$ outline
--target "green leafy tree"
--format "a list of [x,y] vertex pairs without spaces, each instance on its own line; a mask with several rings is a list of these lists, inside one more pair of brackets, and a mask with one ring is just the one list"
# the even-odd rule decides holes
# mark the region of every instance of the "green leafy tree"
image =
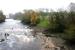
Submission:
[[50,17],[49,22],[50,20],[50,31],[53,32],[63,32],[65,28],[65,21],[64,16],[64,12],[51,12],[50,15],[49,19]]
[[66,26],[65,24],[66,28],[65,30],[65,34],[64,37],[65,35],[64,39],[65,39],[69,42],[74,43],[75,41],[75,12],[70,12],[69,11],[68,16],[66,20]]

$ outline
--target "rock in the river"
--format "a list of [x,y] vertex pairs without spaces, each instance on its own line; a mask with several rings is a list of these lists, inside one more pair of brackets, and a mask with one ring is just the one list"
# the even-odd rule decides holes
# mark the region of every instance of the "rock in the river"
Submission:
[[5,40],[5,39],[1,39],[0,42],[6,41]]

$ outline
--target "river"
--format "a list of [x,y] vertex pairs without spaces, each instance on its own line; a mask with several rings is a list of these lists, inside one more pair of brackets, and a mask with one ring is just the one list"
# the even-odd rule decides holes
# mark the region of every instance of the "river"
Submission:
[[[37,38],[33,37],[31,32],[32,30],[33,29],[29,29],[27,25],[23,25],[20,20],[6,19],[5,22],[1,23],[0,26],[0,41],[2,39],[6,39],[4,41],[0,42],[0,50],[40,50],[41,47],[40,42]],[[5,36],[5,33],[9,34],[9,36]]]

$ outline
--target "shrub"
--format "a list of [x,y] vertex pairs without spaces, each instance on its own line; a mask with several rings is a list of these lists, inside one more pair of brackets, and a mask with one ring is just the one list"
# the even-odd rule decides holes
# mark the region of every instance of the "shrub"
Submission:
[[50,21],[49,19],[50,25],[50,31],[52,32],[56,32],[54,33],[59,32],[64,32],[65,26],[65,21],[64,16],[64,12],[52,12],[50,16]]

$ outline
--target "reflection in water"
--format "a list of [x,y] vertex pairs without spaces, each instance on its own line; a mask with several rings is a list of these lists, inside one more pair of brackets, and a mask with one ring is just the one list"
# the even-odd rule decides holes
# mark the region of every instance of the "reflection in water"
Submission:
[[[2,42],[0,42],[0,50],[40,50],[41,44],[40,46],[40,41],[32,36],[31,31],[33,30],[26,28],[29,26],[22,25],[19,20],[7,19],[5,20],[7,21],[1,24],[0,25],[0,40],[1,38],[6,40]],[[5,34],[6,33],[10,34],[9,35],[9,37],[8,35],[6,39]]]

